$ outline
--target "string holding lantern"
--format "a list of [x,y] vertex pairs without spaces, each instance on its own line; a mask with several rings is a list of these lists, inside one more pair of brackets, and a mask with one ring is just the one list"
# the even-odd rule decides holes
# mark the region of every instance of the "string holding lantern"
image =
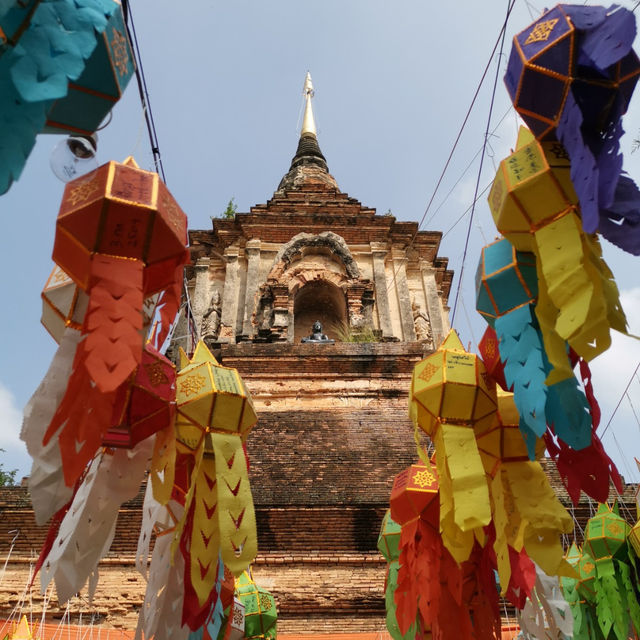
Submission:
[[465,351],[456,333],[452,330],[437,351],[417,364],[413,372],[410,396],[410,413],[413,412],[417,425],[434,441],[436,448],[436,463],[439,479],[440,511],[440,526],[444,544],[459,563],[468,558],[473,544],[474,530],[487,525],[491,519],[491,514],[487,484],[473,431],[475,425],[493,422],[496,407],[495,386],[487,374],[480,358]]
[[636,255],[640,254],[640,193],[634,182],[627,176],[621,174],[622,164],[619,141],[622,135],[621,117],[626,111],[640,73],[640,62],[632,47],[636,29],[633,13],[620,7],[613,8],[557,5],[515,36],[505,78],[505,83],[515,108],[539,140],[560,140],[571,158],[571,176],[579,197],[585,233],[593,233],[597,230],[614,244]]
[[163,292],[161,343],[177,310],[177,294],[170,292],[181,287],[181,270],[188,257],[186,246],[186,217],[156,174],[139,169],[134,160],[130,158],[123,163],[109,162],[89,176],[67,183],[58,217],[53,255],[54,260],[88,296],[89,300],[81,331],[84,338],[78,346],[66,392],[46,431],[43,441],[44,446],[55,436],[60,443],[66,484],[70,486],[75,482],[109,430],[120,387],[130,383],[130,378],[141,364],[143,349],[142,334],[144,299]]
[[93,133],[121,95],[134,72],[133,57],[125,28],[121,5],[115,0],[84,0],[81,6],[70,0],[14,1],[10,2],[0,17],[0,80],[3,90],[0,100],[0,194],[5,193],[19,176],[34,145],[37,133],[66,131]]

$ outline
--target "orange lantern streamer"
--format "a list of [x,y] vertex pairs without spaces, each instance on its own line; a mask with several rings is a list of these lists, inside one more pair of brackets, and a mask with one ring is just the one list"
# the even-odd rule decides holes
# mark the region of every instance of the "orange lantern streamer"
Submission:
[[187,261],[186,238],[186,218],[156,174],[139,169],[134,160],[130,158],[123,163],[110,162],[90,174],[67,184],[59,213],[53,255],[54,260],[90,298],[81,331],[84,338],[78,347],[66,392],[45,434],[44,445],[58,432],[66,484],[71,486],[100,445],[103,437],[110,427],[119,388],[130,383],[130,377],[141,363],[143,350],[142,328],[144,299],[156,293],[170,291],[165,297],[164,318],[177,311],[176,289],[182,284],[177,270]]

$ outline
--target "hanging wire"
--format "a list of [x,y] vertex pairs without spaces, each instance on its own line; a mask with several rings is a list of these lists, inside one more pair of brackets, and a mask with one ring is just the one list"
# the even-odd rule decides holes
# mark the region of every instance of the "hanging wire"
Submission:
[[141,58],[140,51],[131,8],[129,0],[122,0],[123,11],[127,33],[131,44],[134,57],[134,66],[142,107],[146,122],[156,171],[161,175],[163,182],[167,183],[154,120],[145,76]]
[[640,367],[640,363],[639,361],[625,388],[605,428],[600,435],[601,440],[609,428],[613,419],[623,400],[628,391],[630,386]]
[[492,93],[484,140],[483,151],[481,155],[480,164],[477,176],[474,195],[474,201],[471,210],[460,271],[457,288],[452,311],[451,321],[451,325],[454,325],[460,291],[463,280],[465,264],[471,232],[473,219],[475,211],[475,204],[477,200],[486,149],[488,143],[491,120],[492,116],[500,71],[500,59],[502,58],[506,33],[507,22],[515,1],[513,0],[508,6],[501,36],[500,49]]

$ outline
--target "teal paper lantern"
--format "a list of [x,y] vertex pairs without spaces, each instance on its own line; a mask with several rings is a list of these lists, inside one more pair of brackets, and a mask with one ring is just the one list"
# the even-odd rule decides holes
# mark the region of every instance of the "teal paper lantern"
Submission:
[[105,29],[98,37],[97,45],[87,62],[84,70],[77,80],[69,83],[68,92],[66,96],[55,101],[48,112],[44,133],[78,133],[88,135],[96,131],[104,119],[122,95],[135,70],[132,51],[128,38],[121,6],[116,1]]
[[532,253],[517,251],[508,240],[503,238],[483,248],[476,274],[476,309],[492,327],[496,318],[500,317],[535,300],[538,290],[535,257]]

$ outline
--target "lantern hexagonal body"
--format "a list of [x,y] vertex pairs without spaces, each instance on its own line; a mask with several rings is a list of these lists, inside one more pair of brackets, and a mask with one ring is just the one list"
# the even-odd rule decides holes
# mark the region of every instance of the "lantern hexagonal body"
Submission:
[[118,390],[114,410],[113,425],[103,437],[103,446],[131,448],[144,439],[173,423],[175,408],[175,385],[176,373],[173,364],[148,343],[143,353],[141,363],[131,380]]
[[476,274],[476,307],[478,311],[487,321],[491,325],[495,319],[521,306],[531,303],[537,297],[538,285],[536,270],[536,260],[534,254],[516,250],[510,242],[503,238],[483,248]]
[[387,510],[383,518],[377,545],[378,549],[388,562],[391,562],[398,559],[400,554],[399,550],[399,546],[401,531],[401,526],[394,521],[391,516],[390,510]]
[[42,292],[42,311],[41,322],[56,342],[60,344],[65,328],[70,327],[80,331],[88,303],[88,297],[59,266],[55,266],[48,279]]
[[237,433],[242,436],[246,435],[258,420],[249,394],[246,390],[237,370],[220,366],[203,342],[199,342],[192,360],[178,372],[176,387],[176,399],[180,416],[180,424],[187,423],[201,430]]
[[628,538],[636,554],[636,555],[640,556],[640,521],[633,526],[629,532]]
[[501,162],[488,198],[489,205],[497,228],[519,251],[534,251],[533,233],[537,230],[576,206],[579,201],[570,179],[570,164],[568,156],[559,143],[541,144],[531,137],[527,143],[527,133],[521,133],[517,150]]
[[236,581],[236,595],[244,605],[245,625],[245,639],[270,639],[276,637],[277,614],[275,601],[271,593],[256,584],[246,570]]
[[597,512],[587,523],[585,531],[585,538],[584,549],[597,563],[608,560],[616,556],[624,547],[630,527],[619,515],[615,513],[605,504],[600,504]]
[[97,130],[100,124],[122,95],[134,72],[134,61],[124,22],[124,18],[120,3],[114,1],[113,11],[104,30],[98,37],[97,45],[87,62],[83,72],[75,82],[70,83],[66,97],[55,101],[48,112],[45,132],[60,133],[64,132],[90,134]]
[[[448,422],[471,426],[492,415],[496,407],[495,390],[480,358],[465,351],[456,333],[452,330],[439,349],[416,365],[413,372],[411,401],[418,404],[417,418],[420,426],[431,436],[433,426],[440,422]],[[420,407],[431,417],[427,424],[420,421]]]
[[[582,61],[582,40],[591,27],[598,25],[598,19],[583,13],[594,8],[568,5],[559,5],[545,13],[535,22],[514,37],[505,82],[515,108],[539,140],[553,139],[562,114],[569,88],[580,107],[585,128],[605,131],[613,113],[625,113],[640,72],[640,64],[637,56],[633,50],[605,69],[599,68],[588,60]],[[591,26],[576,28],[580,21]]]
[[580,595],[588,601],[595,601],[595,589],[596,565],[593,558],[583,549],[577,565],[579,576],[576,587]]
[[396,524],[402,525],[417,518],[421,518],[429,522],[437,523],[439,518],[438,483],[435,470],[421,462],[411,466],[398,474],[394,480],[390,500],[390,516]]
[[482,425],[475,430],[477,445],[485,470],[493,476],[502,462],[524,462],[529,460],[527,447],[519,427],[519,415],[513,399],[514,394],[497,389],[497,420],[491,425]]
[[130,157],[123,164],[110,162],[100,167],[93,173],[70,182],[66,186],[57,222],[53,259],[85,291],[88,286],[92,253],[99,253],[142,261],[146,267],[144,277],[144,294],[150,295],[164,289],[173,282],[174,269],[166,269],[184,254],[187,241],[186,228],[186,217],[156,173],[141,170]]
[[544,14],[532,25],[515,36],[505,78],[505,83],[515,108],[535,134],[538,139],[542,139],[552,134],[560,118],[566,97],[570,87],[574,64],[574,50],[575,30],[568,17],[561,7],[557,6]]

